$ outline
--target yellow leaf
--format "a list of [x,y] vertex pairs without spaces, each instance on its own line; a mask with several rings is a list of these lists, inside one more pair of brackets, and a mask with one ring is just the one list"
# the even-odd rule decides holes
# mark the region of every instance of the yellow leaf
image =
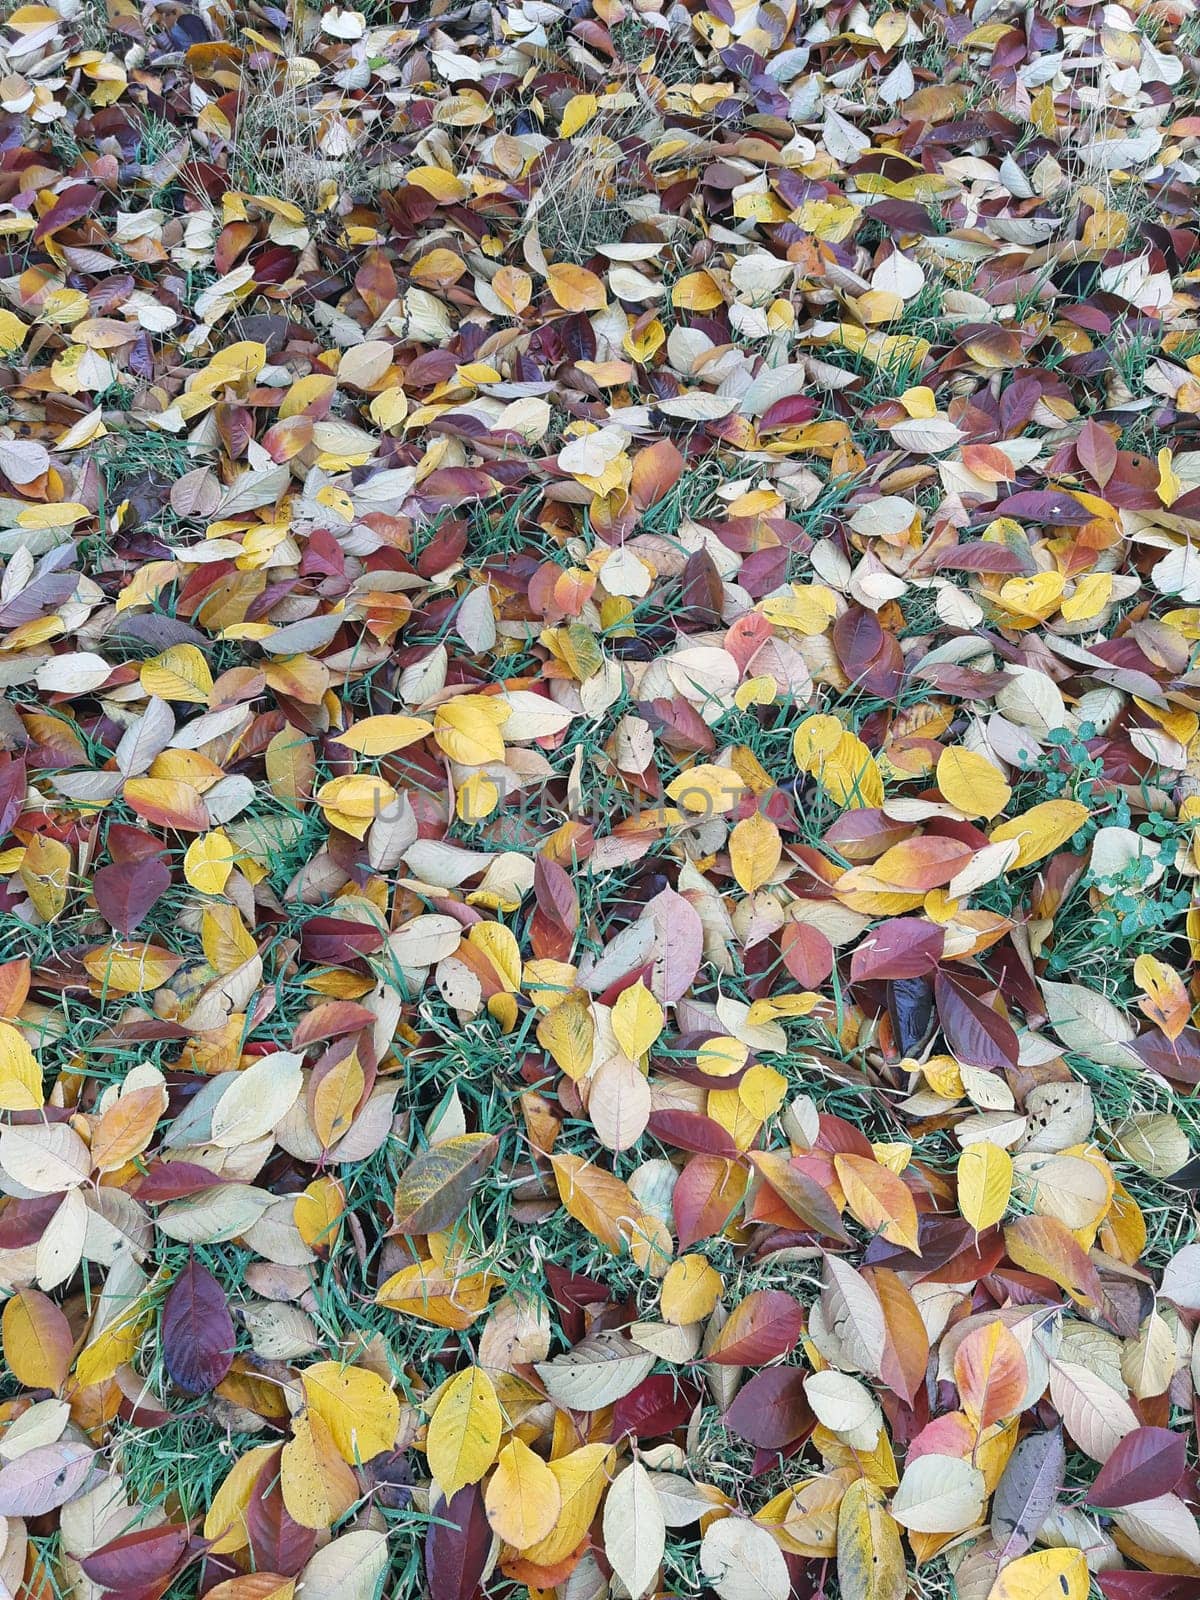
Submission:
[[328,1427],[338,1451],[349,1464],[368,1460],[394,1446],[400,1419],[399,1401],[390,1387],[372,1371],[326,1360],[306,1369],[301,1376],[307,1404]]
[[206,960],[219,974],[226,975],[234,971],[257,954],[257,947],[236,906],[226,903],[220,903],[205,910],[201,920],[201,941]]
[[44,1104],[44,1097],[41,1068],[28,1043],[18,1029],[6,1021],[0,1021],[0,1110],[9,1111],[39,1110]]
[[985,756],[959,746],[944,748],[937,762],[936,774],[938,787],[945,801],[969,817],[982,817],[989,820],[1004,810],[1013,792],[1001,773]]
[[513,315],[520,315],[530,304],[533,288],[533,282],[530,274],[519,268],[505,265],[499,269],[491,281],[491,287],[501,301]]
[[697,312],[710,311],[724,304],[724,296],[719,286],[708,272],[701,270],[684,275],[673,285],[671,299],[673,308]]
[[731,1076],[740,1071],[745,1064],[749,1053],[748,1046],[731,1036],[715,1036],[706,1040],[696,1051],[695,1064],[699,1070],[709,1076],[720,1078]]
[[845,1600],[902,1600],[907,1591],[905,1564],[898,1525],[886,1509],[882,1490],[865,1477],[850,1484],[843,1497],[838,1513],[836,1542],[838,1587]]
[[834,1167],[850,1210],[863,1227],[919,1255],[917,1215],[912,1194],[902,1179],[888,1168],[867,1157],[848,1153],[834,1155]]
[[159,946],[143,945],[103,945],[88,951],[83,958],[84,967],[92,978],[107,989],[122,993],[150,992],[160,987],[171,978],[180,965],[180,958]]
[[9,355],[21,348],[28,332],[28,326],[7,309],[0,309],[0,354]]
[[494,1386],[485,1372],[475,1366],[456,1374],[445,1387],[429,1424],[426,1446],[428,1463],[434,1480],[448,1500],[463,1486],[479,1482],[496,1458],[503,1429],[501,1410]]
[[38,915],[47,923],[54,922],[66,905],[72,862],[70,850],[64,843],[45,834],[34,834],[27,847],[18,873]]
[[181,644],[170,647],[142,665],[139,676],[142,692],[164,700],[208,704],[213,689],[213,679],[204,655],[195,645]]
[[594,1518],[602,1495],[609,1482],[614,1449],[605,1443],[591,1443],[550,1462],[549,1467],[560,1488],[561,1508],[554,1530],[542,1540],[528,1547],[524,1554],[527,1560],[537,1565],[552,1566],[570,1556],[583,1541]]
[[629,986],[619,995],[612,1009],[611,1021],[615,1037],[625,1055],[635,1061],[649,1049],[661,1034],[665,1019],[661,1005],[640,978],[637,983]]
[[556,1525],[562,1506],[562,1496],[559,1482],[548,1466],[520,1438],[513,1438],[500,1453],[496,1468],[485,1495],[485,1508],[488,1521],[494,1532],[506,1543],[521,1551],[548,1537]]
[[482,695],[465,695],[457,698],[438,708],[435,714],[434,737],[440,749],[453,761],[466,766],[481,766],[494,761],[503,761],[505,748],[500,729],[511,713],[509,706],[496,698]]
[[522,969],[519,943],[511,930],[499,922],[487,921],[473,925],[468,935],[468,943],[483,954],[493,969],[505,992],[516,993],[520,990]]
[[237,849],[223,830],[217,829],[193,839],[184,855],[184,873],[188,884],[199,892],[211,895],[221,895],[232,871]]
[[408,398],[400,387],[390,387],[373,397],[368,409],[371,420],[381,429],[388,430],[398,427],[404,420],[408,412]]
[[168,1096],[162,1084],[126,1090],[102,1116],[93,1133],[91,1143],[91,1155],[96,1170],[102,1173],[114,1172],[143,1151],[152,1137],[158,1121],[166,1109]]
[[369,757],[384,755],[405,748],[432,733],[435,726],[424,718],[389,714],[368,717],[360,720],[345,732],[332,736],[336,742]]
[[701,1255],[685,1255],[672,1263],[662,1281],[660,1309],[664,1321],[681,1326],[702,1321],[711,1314],[721,1294],[723,1283],[720,1275]]
[[569,998],[540,1020],[536,1032],[537,1040],[564,1074],[576,1082],[585,1076],[592,1064],[595,1032],[593,1019],[587,1004],[580,999]]
[[484,771],[473,772],[458,788],[455,801],[456,813],[461,821],[470,826],[475,826],[493,814],[501,801],[501,789]]
[[467,187],[459,177],[437,166],[418,166],[405,174],[405,181],[422,189],[441,204],[451,204],[463,200],[468,192]]
[[588,93],[573,95],[564,109],[560,123],[559,134],[561,138],[569,138],[590,122],[598,110],[598,101],[595,95]]
[[386,1280],[376,1293],[376,1303],[401,1313],[438,1326],[458,1330],[469,1328],[486,1306],[490,1289],[495,1280],[487,1274],[464,1274],[445,1271],[433,1260],[421,1260],[401,1269]]
[[1094,573],[1085,576],[1078,581],[1072,595],[1063,600],[1060,610],[1063,619],[1071,622],[1088,620],[1097,617],[1110,600],[1113,589],[1113,575],[1109,573]]
[[154,1308],[145,1295],[139,1295],[94,1337],[77,1358],[74,1369],[74,1380],[81,1389],[106,1382],[113,1377],[119,1368],[132,1360],[154,1316]]
[[81,502],[54,502],[48,504],[28,506],[20,512],[17,519],[19,526],[30,531],[56,528],[84,520],[93,514]]
[[329,1429],[314,1411],[307,1409],[292,1419],[293,1437],[283,1446],[280,1462],[280,1485],[285,1508],[290,1516],[303,1527],[318,1530],[328,1528],[348,1511],[360,1494],[355,1474],[338,1453]]
[[1088,1593],[1090,1581],[1086,1559],[1079,1549],[1067,1547],[1037,1551],[1010,1562],[1000,1570],[989,1592],[988,1600],[1083,1600]]
[[1025,576],[1010,578],[1001,586],[998,597],[1000,604],[1020,616],[1032,618],[1044,618],[1050,615],[1057,606],[1064,591],[1065,583],[1063,575],[1055,570]]
[[936,398],[933,390],[926,386],[918,386],[907,389],[899,397],[899,401],[911,419],[927,420],[937,416]]
[[13,1377],[25,1387],[60,1390],[69,1370],[73,1346],[73,1336],[66,1316],[54,1302],[36,1289],[17,1289],[6,1303],[0,1320],[4,1358]]
[[978,1141],[967,1146],[960,1155],[957,1167],[958,1203],[961,1216],[977,1231],[984,1231],[999,1222],[1007,1209],[1011,1193],[1013,1170],[1011,1157],[1003,1148],[989,1141]]
[[1183,484],[1174,469],[1171,449],[1165,445],[1158,451],[1157,462],[1159,475],[1156,490],[1159,499],[1164,506],[1170,507],[1183,491]]
[[782,843],[777,827],[757,808],[750,816],[737,823],[731,833],[729,844],[730,859],[736,881],[746,893],[752,893],[768,882],[781,861]]
[[293,1220],[301,1237],[310,1249],[327,1253],[336,1241],[338,1225],[345,1209],[345,1196],[340,1184],[334,1178],[322,1177],[314,1180],[296,1198]]
[[762,614],[774,626],[783,627],[810,637],[818,636],[826,632],[837,611],[837,598],[827,587],[820,585],[804,585],[794,584],[788,594],[767,598],[761,605]]
[[747,785],[735,768],[708,763],[701,763],[687,769],[670,782],[666,790],[668,798],[677,801],[682,809],[694,815],[710,816],[723,814],[733,809],[747,791]]
[[361,840],[376,817],[396,800],[396,789],[375,774],[355,774],[336,778],[321,786],[315,797],[331,824]]
[[1019,851],[1010,871],[1033,864],[1060,848],[1087,821],[1088,809],[1077,801],[1053,800],[1036,805],[1019,817],[1000,824],[989,836],[992,844],[1016,839],[1019,843]]

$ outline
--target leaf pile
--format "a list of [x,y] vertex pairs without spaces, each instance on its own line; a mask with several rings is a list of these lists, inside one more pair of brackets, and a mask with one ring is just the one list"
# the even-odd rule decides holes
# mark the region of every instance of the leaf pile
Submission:
[[34,0],[0,24],[0,1522],[0,1590],[24,1600],[379,1600],[379,1596],[902,1600],[910,1592],[996,1600],[1200,1600],[1195,1388],[1200,1379],[1200,1033],[1193,959],[1200,942],[1200,226],[1200,26],[1193,0],[1075,6],[616,0],[372,0],[367,9]]

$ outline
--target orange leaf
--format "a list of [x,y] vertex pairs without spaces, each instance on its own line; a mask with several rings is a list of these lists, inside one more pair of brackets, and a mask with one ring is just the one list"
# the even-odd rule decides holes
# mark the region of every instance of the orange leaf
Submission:
[[844,1191],[849,1209],[862,1226],[919,1255],[917,1214],[912,1194],[899,1176],[870,1158],[851,1154],[837,1154],[834,1158],[834,1168]]
[[980,1433],[994,1423],[1014,1415],[1021,1409],[1028,1383],[1027,1364],[1020,1344],[1004,1324],[997,1320],[970,1331],[955,1351],[954,1372],[964,1409]]
[[557,263],[547,268],[547,283],[551,296],[560,307],[571,313],[602,310],[607,305],[607,298],[603,282],[597,275],[585,268],[568,263]]

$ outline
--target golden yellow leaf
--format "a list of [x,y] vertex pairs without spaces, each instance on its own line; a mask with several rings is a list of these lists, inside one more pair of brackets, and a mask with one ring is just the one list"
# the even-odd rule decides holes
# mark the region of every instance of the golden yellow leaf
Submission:
[[946,801],[969,817],[981,817],[990,820],[1003,811],[1013,793],[1002,773],[984,756],[959,746],[944,748],[938,760],[936,774],[938,788]]
[[399,1402],[393,1390],[376,1374],[363,1368],[344,1366],[336,1361],[324,1361],[305,1369],[301,1376],[307,1404],[326,1425],[340,1454],[349,1463],[365,1461],[394,1446],[400,1418]]
[[546,1463],[519,1438],[513,1438],[501,1452],[485,1495],[485,1508],[488,1521],[494,1532],[508,1544],[521,1551],[548,1537],[555,1526],[561,1510],[562,1496],[559,1482]]
[[576,1155],[565,1154],[549,1156],[561,1200],[568,1213],[615,1254],[621,1254],[626,1249],[627,1229],[641,1217],[641,1209],[626,1184],[614,1175]]
[[212,693],[213,679],[204,655],[197,646],[189,644],[173,645],[142,665],[139,676],[141,687],[145,694],[169,701],[207,704]]
[[729,844],[730,860],[736,881],[746,893],[753,893],[769,881],[782,858],[782,843],[778,828],[757,808],[751,815],[737,823],[731,832]]
[[526,1559],[538,1565],[551,1566],[571,1555],[584,1539],[595,1516],[602,1495],[610,1480],[610,1470],[615,1453],[612,1446],[602,1443],[591,1443],[551,1461],[548,1466],[558,1484],[561,1497],[561,1510],[553,1530],[543,1539],[528,1547],[525,1552]]
[[902,1600],[907,1590],[907,1575],[898,1525],[886,1508],[882,1490],[865,1477],[849,1485],[842,1499],[837,1519],[837,1570],[839,1591],[846,1600]]
[[184,875],[190,886],[199,892],[211,895],[222,894],[232,870],[237,851],[227,834],[222,829],[215,829],[192,840],[184,856]]
[[466,766],[482,766],[490,762],[503,760],[505,749],[501,728],[510,715],[510,707],[496,698],[482,695],[465,695],[455,699],[438,708],[435,714],[434,737],[440,749],[453,761]]
[[71,852],[65,843],[39,832],[30,839],[20,865],[19,876],[39,916],[46,922],[54,922],[65,907],[69,887],[72,864]]
[[701,1255],[686,1255],[673,1262],[667,1271],[661,1286],[660,1311],[665,1321],[681,1326],[701,1321],[710,1316],[722,1292],[723,1282],[720,1275]]
[[901,1178],[888,1168],[865,1156],[847,1153],[834,1155],[834,1167],[850,1210],[863,1227],[919,1255],[917,1217],[913,1196]]
[[0,1111],[24,1111],[40,1109],[44,1103],[41,1067],[23,1034],[9,1022],[0,1020]]
[[1083,1553],[1078,1548],[1065,1547],[1037,1551],[1011,1561],[1000,1570],[989,1592],[988,1600],[1085,1600],[1090,1584],[1089,1571]]
[[478,1367],[470,1367],[452,1378],[441,1394],[428,1428],[426,1446],[427,1458],[433,1478],[448,1500],[462,1487],[479,1481],[497,1457],[503,1428],[503,1419],[495,1388],[487,1374]]
[[249,1536],[245,1516],[255,1482],[266,1463],[277,1447],[271,1443],[251,1448],[238,1458],[214,1495],[206,1513],[203,1525],[204,1538],[214,1541],[211,1548],[213,1554],[232,1554],[248,1546]]
[[563,111],[559,129],[559,136],[563,139],[571,137],[590,122],[598,110],[598,100],[594,94],[585,93],[572,96]]
[[280,1462],[280,1486],[285,1507],[291,1517],[304,1528],[327,1529],[351,1508],[359,1496],[359,1486],[353,1471],[339,1453],[329,1427],[311,1407],[292,1418],[292,1438],[283,1446]]
[[1078,802],[1060,799],[1042,802],[1018,817],[998,825],[989,836],[993,844],[1015,839],[1019,844],[1019,851],[1010,870],[1015,870],[1035,863],[1060,848],[1082,827],[1088,816],[1088,809]]
[[551,296],[562,309],[573,313],[602,310],[608,304],[603,282],[596,274],[580,266],[568,263],[557,263],[548,267],[546,277]]
[[547,1052],[561,1071],[575,1082],[586,1075],[593,1062],[595,1030],[591,1012],[586,1002],[578,998],[569,998],[552,1009],[538,1024],[536,1034],[538,1042]]
[[1012,1161],[1007,1151],[990,1141],[977,1141],[967,1146],[960,1155],[957,1168],[957,1189],[959,1210],[964,1219],[978,1232],[997,1225],[1006,1212],[1011,1194],[1013,1170]]
[[611,1018],[613,1033],[626,1056],[635,1061],[651,1047],[663,1030],[665,1019],[663,1008],[640,978],[636,983],[625,988],[617,998],[612,1008]]
[[434,726],[424,718],[394,714],[367,717],[360,720],[344,732],[332,736],[336,742],[369,757],[384,755],[407,747],[432,733]]
[[315,1132],[323,1148],[327,1149],[348,1131],[365,1089],[365,1076],[356,1051],[352,1050],[340,1059],[320,1079],[312,1093],[312,1119]]

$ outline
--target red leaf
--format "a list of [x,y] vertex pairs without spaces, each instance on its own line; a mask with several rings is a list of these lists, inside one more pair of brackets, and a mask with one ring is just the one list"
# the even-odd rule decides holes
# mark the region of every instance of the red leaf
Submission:
[[1149,1067],[1171,1081],[1191,1086],[1200,1084],[1200,1031],[1188,1026],[1172,1042],[1159,1029],[1153,1029],[1132,1042],[1131,1047]]
[[51,208],[40,219],[34,233],[34,243],[39,242],[50,234],[79,220],[97,206],[102,197],[102,191],[92,184],[76,184],[61,193]]
[[804,1308],[789,1294],[781,1290],[750,1291],[734,1310],[705,1358],[720,1365],[737,1366],[762,1365],[788,1353],[795,1347],[804,1326]]
[[535,857],[534,884],[536,907],[530,926],[530,938],[538,958],[566,961],[570,958],[579,924],[579,900],[570,876],[561,866],[542,855]]
[[815,1422],[804,1391],[805,1370],[797,1367],[773,1367],[756,1374],[743,1385],[725,1414],[725,1423],[731,1432],[762,1449],[777,1449],[787,1446],[810,1430]]
[[154,1528],[136,1530],[113,1539],[83,1559],[80,1564],[88,1577],[104,1589],[127,1591],[135,1587],[141,1588],[169,1577],[186,1553],[190,1536],[188,1526],[180,1524],[165,1524]]
[[722,1231],[742,1203],[746,1186],[746,1171],[731,1161],[716,1156],[696,1155],[683,1169],[673,1191],[672,1206],[680,1250],[685,1250],[699,1240],[708,1238]]
[[211,1273],[192,1257],[174,1283],[163,1304],[161,1333],[164,1363],[173,1382],[186,1393],[200,1395],[214,1388],[230,1371],[236,1342],[233,1322],[223,1289]]
[[919,918],[895,918],[872,930],[855,949],[851,959],[850,973],[852,982],[892,980],[925,976],[934,971],[942,955],[945,930]]
[[1122,1437],[1085,1497],[1088,1505],[1106,1508],[1121,1507],[1173,1492],[1186,1470],[1186,1440],[1184,1436],[1160,1427],[1141,1427]]
[[123,935],[131,935],[161,896],[170,887],[171,877],[168,867],[156,856],[141,860],[107,865],[96,871],[93,881],[93,891],[98,909],[110,926]]
[[662,1142],[675,1148],[695,1153],[720,1156],[732,1160],[738,1156],[737,1147],[728,1132],[717,1122],[701,1113],[683,1110],[667,1109],[650,1113],[647,1130]]
[[256,1480],[246,1511],[246,1524],[256,1569],[277,1571],[287,1576],[296,1576],[314,1553],[317,1533],[296,1523],[285,1507],[279,1481],[279,1452],[267,1459]]
[[685,1424],[700,1400],[700,1392],[696,1386],[673,1374],[653,1374],[644,1380],[628,1394],[617,1400],[614,1406],[611,1436],[615,1442],[630,1432],[640,1439],[659,1439]]
[[817,990],[831,975],[834,958],[833,948],[828,938],[818,928],[806,923],[793,922],[785,924],[780,935],[780,945],[784,964],[793,977],[807,990]]
[[475,1595],[492,1547],[492,1532],[486,1517],[479,1485],[469,1485],[459,1490],[447,1503],[438,1506],[438,1516],[429,1520],[425,1541],[425,1576],[430,1600],[468,1600]]
[[1015,1032],[1010,1023],[967,987],[963,979],[940,970],[934,977],[934,991],[938,1013],[950,1052],[959,1060],[979,1068],[1002,1069],[1017,1065],[1019,1049]]

